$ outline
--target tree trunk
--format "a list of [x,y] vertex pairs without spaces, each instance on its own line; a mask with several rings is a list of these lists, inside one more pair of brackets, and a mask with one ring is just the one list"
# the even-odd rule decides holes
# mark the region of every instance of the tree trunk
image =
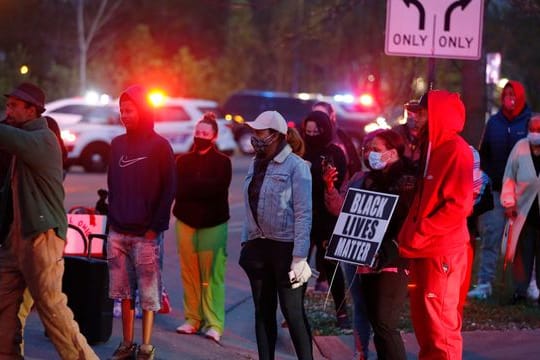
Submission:
[[85,37],[84,26],[84,0],[77,0],[77,30],[79,53],[79,83],[80,95],[84,95],[86,88],[86,76],[87,54],[88,49],[87,44]]
[[463,61],[462,74],[462,98],[466,108],[466,121],[462,135],[468,143],[478,148],[484,127],[485,123],[486,105],[485,63],[485,57],[477,61]]

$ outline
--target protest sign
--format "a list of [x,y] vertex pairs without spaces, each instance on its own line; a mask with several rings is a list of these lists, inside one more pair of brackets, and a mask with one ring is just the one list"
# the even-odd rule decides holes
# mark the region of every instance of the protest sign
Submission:
[[355,264],[373,266],[375,258],[398,200],[398,195],[382,193],[350,188],[347,194],[331,238],[328,245],[325,257],[329,259],[337,260]]

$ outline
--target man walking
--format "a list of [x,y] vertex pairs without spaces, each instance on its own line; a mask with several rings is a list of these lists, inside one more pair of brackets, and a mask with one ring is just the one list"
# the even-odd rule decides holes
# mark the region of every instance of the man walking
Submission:
[[421,149],[420,166],[422,176],[418,180],[417,189],[412,205],[398,238],[401,255],[410,259],[411,282],[414,286],[410,288],[411,315],[416,337],[420,347],[419,359],[462,359],[462,351],[460,296],[460,290],[466,278],[467,264],[467,249],[469,238],[467,227],[467,216],[472,212],[473,184],[473,156],[468,144],[458,135],[465,123],[465,108],[458,94],[442,91],[430,91],[423,96],[419,104],[407,110],[415,112],[420,126],[419,145]]
[[18,314],[24,289],[28,287],[46,331],[62,359],[98,359],[81,334],[71,311],[67,306],[67,298],[61,291],[64,268],[63,256],[67,227],[66,217],[63,205],[64,198],[62,160],[61,150],[57,139],[41,115],[44,111],[44,92],[38,87],[29,83],[22,83],[7,94],[6,113],[8,125],[0,123],[0,149],[12,155],[7,173],[0,181],[0,333],[0,359],[22,359],[20,344],[22,340],[22,329]]

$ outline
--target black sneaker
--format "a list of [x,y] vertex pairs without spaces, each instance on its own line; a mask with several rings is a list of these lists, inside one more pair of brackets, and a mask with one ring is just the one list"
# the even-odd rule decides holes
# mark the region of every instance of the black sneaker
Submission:
[[127,343],[122,342],[118,347],[113,354],[109,359],[110,360],[136,360],[137,343],[125,344]]
[[337,319],[336,323],[337,327],[341,329],[342,330],[350,330],[352,329],[352,325],[347,314],[341,314],[337,316]]
[[526,304],[527,300],[527,297],[523,295],[517,294],[519,293],[514,293],[512,297],[512,299],[511,304],[514,305]]
[[152,348],[148,349],[150,350],[142,348],[143,345],[139,345],[137,353],[136,360],[153,360],[155,356],[155,347],[152,345],[148,345]]

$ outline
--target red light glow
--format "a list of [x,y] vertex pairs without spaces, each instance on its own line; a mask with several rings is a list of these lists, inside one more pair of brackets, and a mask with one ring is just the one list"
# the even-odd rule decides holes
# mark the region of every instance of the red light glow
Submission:
[[369,107],[373,106],[374,104],[374,100],[373,95],[365,93],[367,94],[362,94],[359,98],[359,103],[364,106]]

